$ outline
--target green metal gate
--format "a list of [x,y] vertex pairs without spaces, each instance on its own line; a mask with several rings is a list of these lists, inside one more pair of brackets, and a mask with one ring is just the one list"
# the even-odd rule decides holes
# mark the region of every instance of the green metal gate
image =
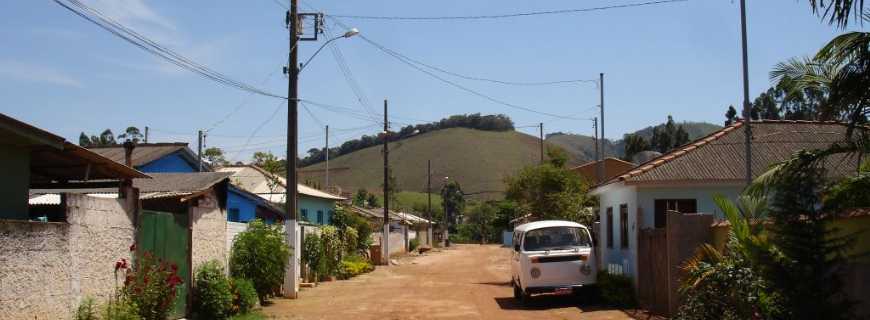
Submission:
[[185,281],[178,287],[172,315],[176,317],[184,317],[186,312],[188,292],[190,288],[189,241],[188,225],[189,221],[187,213],[177,214],[162,212],[143,210],[139,220],[137,247],[140,253],[148,251],[166,261],[170,261],[178,266],[178,275]]

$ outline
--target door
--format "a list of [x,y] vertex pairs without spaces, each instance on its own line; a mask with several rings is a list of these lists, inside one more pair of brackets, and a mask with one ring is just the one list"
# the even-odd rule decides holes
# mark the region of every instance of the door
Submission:
[[512,281],[517,283],[519,279],[520,265],[520,241],[521,233],[517,232],[513,232],[512,242],[511,251],[512,249],[511,262],[511,266]]
[[183,279],[183,283],[177,287],[176,297],[171,315],[177,318],[184,317],[186,313],[188,292],[190,287],[189,242],[188,226],[189,222],[187,213],[180,214],[143,210],[140,216],[137,243],[138,253],[150,252],[165,261],[170,261],[178,266],[178,275]]

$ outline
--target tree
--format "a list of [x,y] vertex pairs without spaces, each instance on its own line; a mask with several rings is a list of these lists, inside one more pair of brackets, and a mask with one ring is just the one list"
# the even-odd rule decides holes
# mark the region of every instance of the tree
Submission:
[[682,125],[678,126],[674,135],[674,144],[671,149],[682,146],[688,143],[689,141],[689,135]]
[[624,147],[624,154],[623,160],[628,161],[632,161],[635,155],[643,151],[649,150],[650,146],[648,142],[641,136],[634,134],[626,134],[624,137],[625,144]]
[[354,195],[353,199],[352,200],[353,205],[365,208],[370,207],[370,203],[367,203],[369,194],[367,190],[363,188],[360,188]]
[[588,187],[580,176],[564,168],[559,168],[549,164],[538,166],[530,166],[523,169],[516,175],[506,179],[507,188],[506,199],[514,201],[525,211],[537,219],[559,219],[588,222],[593,215],[585,209],[590,200],[587,196]]
[[249,279],[254,283],[261,304],[279,288],[283,282],[286,264],[291,254],[289,249],[285,242],[283,233],[277,225],[269,225],[258,219],[249,223],[245,231],[237,235],[232,247],[230,261],[230,273],[235,277]]
[[739,120],[739,117],[737,117],[737,112],[733,105],[729,106],[727,111],[725,115],[726,119],[725,123],[723,125],[728,126],[734,123],[738,120]]
[[493,202],[486,202],[474,207],[468,214],[468,223],[475,227],[472,229],[477,231],[472,234],[473,239],[468,240],[479,240],[481,245],[487,243],[493,239],[497,238],[500,230],[494,227],[493,223],[497,216],[497,211],[498,209]]
[[[823,19],[828,17],[828,24],[835,24],[840,28],[845,28],[849,23],[850,16],[853,16],[858,19],[864,7],[864,0],[809,0],[813,13],[819,14]],[[865,13],[864,19],[867,20],[867,14]]]
[[118,145],[115,139],[114,135],[110,129],[106,129],[98,136],[90,136],[90,139],[83,131],[80,135],[79,142],[80,146],[88,148],[89,147],[96,147],[113,146]]
[[130,141],[134,143],[137,143],[144,138],[144,136],[137,127],[130,126],[126,129],[124,133],[117,135],[117,140]]
[[465,209],[465,199],[460,185],[456,180],[451,180],[444,185],[441,190],[442,203],[447,222],[449,228],[455,228],[457,223],[457,216]]
[[252,164],[256,165],[265,171],[266,173],[267,186],[272,194],[276,193],[282,184],[280,177],[286,172],[285,166],[285,162],[279,160],[270,152],[254,152]]
[[225,166],[230,163],[225,159],[223,150],[217,147],[211,147],[204,150],[203,155],[208,163],[212,165],[219,166]]
[[567,163],[568,159],[568,155],[562,148],[556,147],[547,147],[547,154],[548,162],[552,165],[556,167],[564,167]]

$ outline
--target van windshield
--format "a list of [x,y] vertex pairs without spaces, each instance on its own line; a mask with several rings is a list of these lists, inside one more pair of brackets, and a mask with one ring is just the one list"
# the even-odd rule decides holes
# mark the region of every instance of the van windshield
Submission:
[[577,247],[591,247],[590,239],[586,229],[575,227],[547,227],[526,232],[523,245],[525,251],[567,250]]

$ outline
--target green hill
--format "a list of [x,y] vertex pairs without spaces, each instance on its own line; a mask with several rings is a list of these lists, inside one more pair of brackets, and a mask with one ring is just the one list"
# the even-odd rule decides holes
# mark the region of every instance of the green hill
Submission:
[[[480,193],[479,198],[496,198],[501,197],[500,191],[504,190],[503,179],[527,165],[538,164],[540,155],[538,138],[514,131],[495,132],[461,128],[449,128],[421,134],[390,144],[390,164],[400,190],[424,192],[426,188],[427,160],[432,160],[432,187],[434,192],[439,191],[445,176],[459,181],[465,193]],[[359,150],[330,160],[330,183],[339,186],[346,192],[353,192],[361,187],[379,194],[382,187],[383,173],[382,147],[376,146]],[[324,163],[317,163],[300,170],[300,181],[308,180],[322,183]]]

